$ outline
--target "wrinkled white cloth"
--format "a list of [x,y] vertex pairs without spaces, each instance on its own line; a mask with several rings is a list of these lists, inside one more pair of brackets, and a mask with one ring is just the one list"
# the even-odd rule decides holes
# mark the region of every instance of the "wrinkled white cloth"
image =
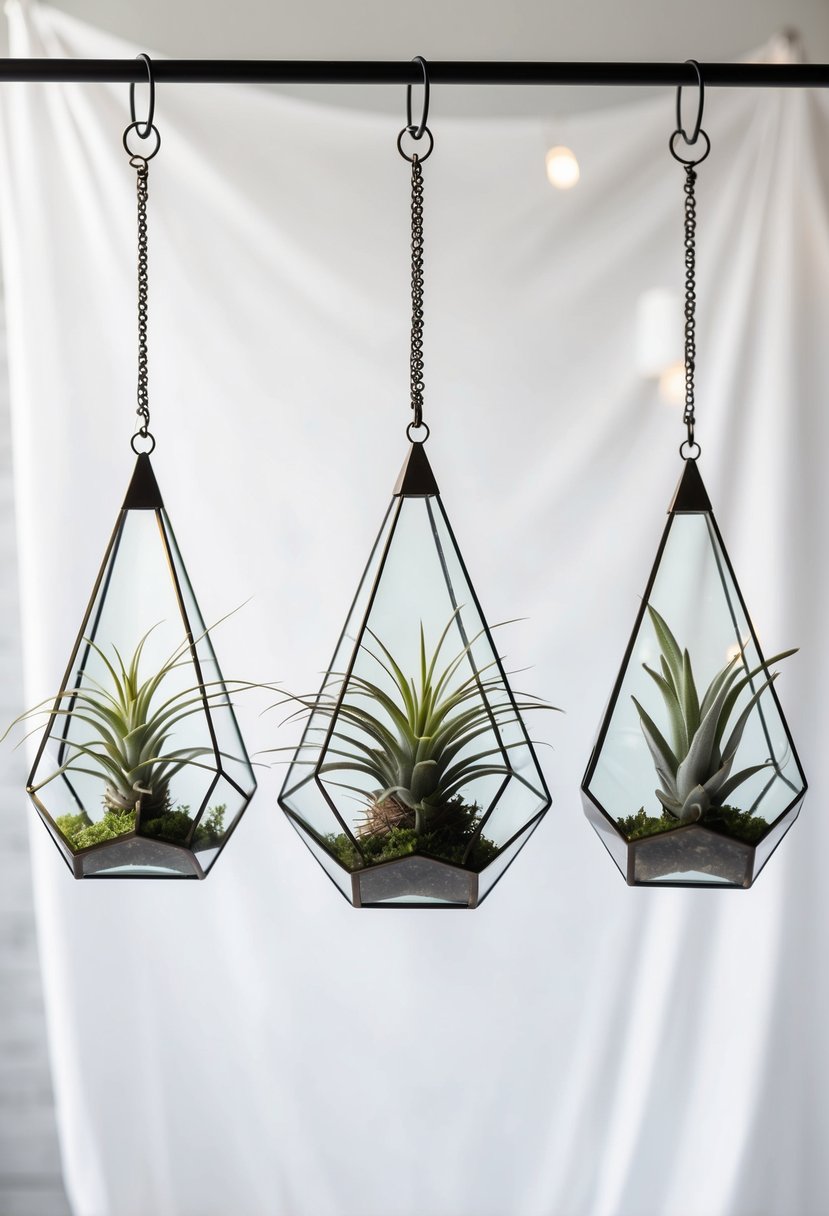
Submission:
[[[826,335],[829,330],[829,110],[826,99],[798,91],[708,91],[705,120],[713,151],[699,173],[698,431],[702,470],[750,611],[768,652],[799,643],[777,686],[812,787],[799,822],[750,893],[628,890],[580,812],[579,785],[679,476],[680,418],[635,371],[635,304],[649,287],[682,288],[682,172],[668,155],[674,96],[566,120],[582,179],[569,194],[550,189],[543,154],[557,132],[551,120],[446,121],[433,89],[434,154],[425,167],[427,416],[430,459],[489,621],[525,616],[504,635],[511,667],[532,666],[523,683],[567,710],[539,726],[554,808],[490,901],[470,915],[350,910],[339,898],[275,806],[281,768],[266,771],[243,823],[207,883],[74,883],[39,825],[33,831],[40,938],[65,1177],[78,1216],[818,1216],[827,1197],[827,883],[827,576],[825,522],[829,514]],[[214,638],[224,671],[311,691],[328,659],[403,458],[408,414],[409,171],[395,150],[396,120],[316,107],[248,87],[158,86],[156,120],[164,143],[150,170],[150,386],[157,475],[207,621],[252,598]],[[11,84],[3,87],[0,210],[8,314],[28,704],[50,694],[60,677],[128,479],[135,390],[135,179],[120,143],[128,112],[126,86]],[[10,5],[12,55],[132,56],[136,49],[44,7]],[[244,702],[240,716],[252,752],[293,738]]]

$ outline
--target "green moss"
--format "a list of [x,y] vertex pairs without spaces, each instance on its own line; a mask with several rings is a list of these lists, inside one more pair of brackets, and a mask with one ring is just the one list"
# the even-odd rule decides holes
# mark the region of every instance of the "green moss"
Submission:
[[175,810],[169,811],[155,817],[142,822],[141,834],[150,837],[169,841],[175,843],[184,843],[192,830],[193,822],[187,806],[179,806]]
[[[426,855],[476,871],[482,870],[497,856],[499,849],[495,843],[483,836],[475,837],[481,809],[476,805],[467,805],[457,798],[448,803],[442,814],[440,826],[431,831],[416,832],[414,828],[396,826],[383,833],[359,836],[359,851],[346,833],[321,835],[313,833],[323,846],[349,871],[354,871],[383,862],[417,854]],[[307,831],[310,825],[304,824]]]
[[226,809],[226,804],[220,804],[215,807],[207,810],[196,830],[192,846],[195,851],[218,846],[224,837],[226,830],[224,824]]
[[73,815],[69,814],[58,817],[55,822],[60,832],[71,846],[75,847],[75,840],[82,831],[91,826],[92,822],[85,811]]
[[122,836],[134,830],[135,822],[135,810],[116,811],[107,810],[100,821],[93,822],[85,812],[73,815],[67,815],[56,818],[56,825],[71,847],[75,851]]
[[[175,809],[148,821],[142,825],[141,834],[179,844],[186,843],[193,826],[193,820],[189,812],[189,807],[181,805]],[[197,828],[190,846],[195,851],[213,847],[221,843],[224,833],[224,819],[226,811],[226,803],[207,810]]]
[[[100,821],[93,822],[85,812],[58,817],[55,824],[71,847],[75,851],[122,836],[134,830],[136,817],[135,810],[114,811],[108,809]],[[179,806],[174,810],[165,812],[142,823],[141,835],[178,844],[185,843],[194,825],[187,806]],[[191,847],[196,851],[218,845],[223,838],[226,804],[220,804],[206,812],[194,835]]]
[[[725,836],[753,845],[757,844],[765,834],[769,826],[765,819],[729,806],[712,808],[701,822],[702,826]],[[636,814],[618,820],[617,824],[628,841],[649,837],[679,827],[679,821],[665,812],[659,817],[648,816],[642,807]]]

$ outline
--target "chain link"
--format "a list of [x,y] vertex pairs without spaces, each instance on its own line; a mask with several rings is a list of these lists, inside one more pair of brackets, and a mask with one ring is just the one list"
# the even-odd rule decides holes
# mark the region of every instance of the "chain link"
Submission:
[[685,358],[685,404],[683,421],[687,429],[687,442],[690,447],[694,447],[695,412],[694,381],[696,354],[695,334],[696,286],[695,277],[696,263],[696,211],[695,188],[697,175],[693,164],[684,164],[686,178],[684,187],[685,197],[684,234],[685,262],[685,286],[684,309],[685,323],[684,336]]
[[423,425],[424,365],[423,356],[423,332],[424,328],[423,295],[424,280],[423,273],[423,186],[422,163],[415,153],[411,159],[412,170],[411,187],[411,237],[412,241],[411,284],[412,316],[410,354],[411,407],[414,415],[412,426],[417,429]]
[[150,417],[149,406],[148,373],[148,262],[147,210],[149,165],[142,157],[133,157],[131,161],[136,169],[138,254],[137,272],[138,292],[138,345],[137,414],[141,420],[137,434],[143,439],[153,440],[149,430]]

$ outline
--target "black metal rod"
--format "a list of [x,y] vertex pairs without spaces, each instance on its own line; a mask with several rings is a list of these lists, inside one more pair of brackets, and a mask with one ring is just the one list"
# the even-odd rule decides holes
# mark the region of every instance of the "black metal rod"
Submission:
[[[356,61],[159,59],[153,61],[153,72],[157,82],[178,83],[371,84],[418,84],[423,80],[420,65],[406,61]],[[537,62],[429,62],[429,76],[432,84],[491,85],[656,86],[695,85],[697,78],[692,66],[685,63]],[[0,60],[0,82],[145,82],[147,69],[139,59],[109,59],[9,58]],[[714,63],[701,65],[706,87],[788,87],[829,88],[829,64],[732,64]]]

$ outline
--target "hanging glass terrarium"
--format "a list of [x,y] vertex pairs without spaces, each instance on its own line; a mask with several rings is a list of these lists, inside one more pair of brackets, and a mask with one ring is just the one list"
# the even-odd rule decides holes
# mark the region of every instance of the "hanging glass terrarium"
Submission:
[[514,696],[452,532],[423,444],[429,432],[422,420],[422,165],[433,144],[424,116],[419,128],[412,126],[410,103],[408,132],[416,139],[429,136],[426,156],[412,155],[413,291],[411,447],[319,694],[307,703],[308,719],[280,796],[280,804],[333,883],[354,906],[475,907],[486,896],[527,841],[551,802],[522,714],[543,705],[534,698]]
[[[581,787],[586,814],[629,885],[749,887],[797,816],[807,784],[774,687],[778,664],[795,652],[790,650],[765,660],[738,586],[696,463],[700,448],[694,439],[695,167],[708,153],[708,139],[698,122],[691,140],[682,129],[677,100],[678,126],[670,148],[686,170],[686,438],[680,450],[686,462],[621,668]],[[680,158],[674,147],[680,134],[689,145],[703,138],[706,151],[694,161]]]
[[[208,873],[255,791],[256,783],[215,654],[179,552],[149,458],[156,444],[149,430],[147,363],[147,203],[148,163],[161,144],[153,120],[153,89],[150,75],[150,111],[145,124],[135,122],[134,87],[131,91],[132,122],[124,133],[124,145],[137,172],[139,249],[139,327],[138,430],[131,441],[138,460],[61,685],[53,703],[28,781],[28,793],[75,878],[203,878]],[[128,144],[133,133],[150,142],[146,153],[134,154]]]

